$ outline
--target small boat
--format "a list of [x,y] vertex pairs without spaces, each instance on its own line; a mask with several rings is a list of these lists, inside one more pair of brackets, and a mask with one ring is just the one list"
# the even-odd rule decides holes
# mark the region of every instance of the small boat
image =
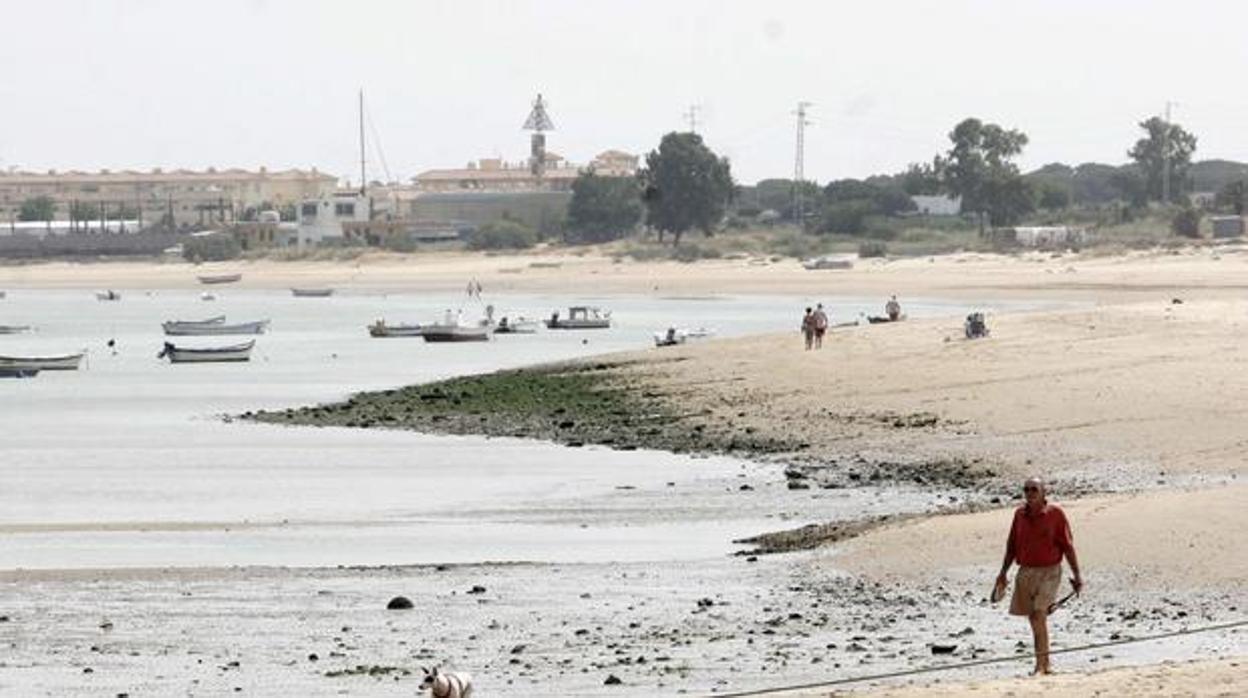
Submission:
[[264,334],[270,322],[268,319],[241,323],[227,324],[223,322],[169,321],[162,323],[162,328],[165,334],[171,336],[204,336]]
[[180,347],[166,341],[163,348],[156,358],[168,358],[173,363],[218,362],[242,362],[249,361],[251,352],[256,340],[250,340],[245,343],[220,347],[205,348]]
[[368,326],[369,336],[382,338],[387,337],[418,337],[422,335],[423,326],[419,324],[401,324],[389,325],[384,320],[380,319]]
[[664,332],[658,332],[654,333],[654,341],[656,347],[674,346],[684,344],[690,340],[702,339],[714,336],[717,333],[712,329],[703,328],[689,329],[670,327]]
[[0,325],[0,335],[9,334],[16,334],[24,332],[31,331],[31,326],[27,325]]
[[15,356],[0,356],[0,370],[18,371],[63,370],[78,370],[80,363],[86,352],[81,352],[73,354],[23,357]]
[[465,323],[462,318],[462,312],[452,317],[451,311],[447,310],[443,322],[425,325],[421,332],[421,336],[427,342],[451,342],[488,341],[494,327],[487,319],[475,324]]
[[335,289],[329,288],[292,288],[291,290],[294,297],[307,297],[311,298],[320,297],[328,297],[333,295]]
[[558,311],[554,313],[544,322],[549,329],[606,329],[611,327],[610,311],[604,311],[596,307],[578,306],[569,307],[567,318],[560,318]]
[[97,291],[95,294],[97,300],[104,301],[119,301],[121,297],[120,293],[114,290],[108,290],[106,291]]
[[213,293],[207,291],[200,293],[200,298],[204,301],[215,301],[217,297]]
[[830,257],[819,257],[806,260],[802,264],[805,269],[810,270],[836,270],[851,269],[853,266],[853,261],[846,259],[838,259]]
[[216,284],[223,284],[232,283],[240,281],[242,277],[242,273],[233,273],[229,274],[207,275],[201,275],[197,276],[200,283],[209,285]]
[[504,334],[531,334],[536,333],[540,323],[536,320],[530,320],[520,316],[513,318],[504,315],[499,321],[493,330],[497,333]]

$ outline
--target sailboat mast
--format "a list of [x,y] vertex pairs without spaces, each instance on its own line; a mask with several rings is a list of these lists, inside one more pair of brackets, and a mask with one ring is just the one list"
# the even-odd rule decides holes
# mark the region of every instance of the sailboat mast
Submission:
[[359,129],[360,163],[361,171],[360,190],[361,196],[366,195],[366,170],[365,147],[364,122],[364,98],[362,88],[359,92]]

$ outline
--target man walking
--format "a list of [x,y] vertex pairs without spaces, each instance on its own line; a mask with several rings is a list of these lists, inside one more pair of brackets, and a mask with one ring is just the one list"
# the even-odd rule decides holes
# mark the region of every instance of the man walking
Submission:
[[1010,614],[1028,617],[1032,629],[1035,652],[1035,674],[1051,674],[1049,658],[1050,645],[1047,620],[1051,605],[1055,602],[1062,576],[1061,563],[1064,556],[1073,574],[1071,581],[1076,594],[1082,590],[1083,583],[1070,528],[1064,513],[1059,507],[1047,503],[1045,485],[1040,478],[1032,477],[1023,484],[1025,503],[1015,511],[1001,570],[996,582],[997,588],[1003,591],[1008,583],[1007,573],[1015,560],[1020,564],[1010,604]]
[[822,304],[819,302],[813,315],[814,331],[814,349],[821,349],[823,338],[829,326],[829,319],[823,308]]

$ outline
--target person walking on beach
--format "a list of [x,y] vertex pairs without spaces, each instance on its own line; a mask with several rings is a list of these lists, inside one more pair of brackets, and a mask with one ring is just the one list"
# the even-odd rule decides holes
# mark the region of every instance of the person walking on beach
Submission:
[[829,325],[829,319],[825,312],[821,303],[816,305],[816,309],[813,314],[814,336],[814,349],[821,349],[823,337],[827,330]]
[[813,347],[815,330],[814,327],[814,316],[810,307],[807,307],[801,325],[801,330],[803,334],[805,342],[805,349],[810,351]]
[[1079,594],[1084,586],[1069,524],[1062,509],[1047,502],[1045,484],[1039,477],[1031,477],[1023,484],[1025,503],[1014,512],[1001,570],[997,578],[994,600],[999,592],[1003,594],[1008,583],[1007,574],[1015,560],[1019,565],[1009,609],[1010,615],[1027,616],[1031,626],[1035,651],[1035,675],[1051,674],[1049,657],[1050,644],[1047,618],[1056,599],[1062,576],[1061,563],[1064,556],[1073,574],[1071,581],[1075,593]]

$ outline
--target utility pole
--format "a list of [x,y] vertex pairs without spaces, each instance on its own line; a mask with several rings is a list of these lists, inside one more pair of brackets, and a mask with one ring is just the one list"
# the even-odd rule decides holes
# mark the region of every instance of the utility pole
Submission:
[[793,201],[793,215],[800,229],[804,229],[805,225],[804,204],[804,136],[805,127],[811,123],[806,117],[806,109],[814,104],[807,101],[798,101],[795,113],[797,118],[796,123],[796,142],[793,187],[792,195]]
[[689,132],[693,133],[697,133],[698,121],[698,115],[701,109],[699,105],[695,104],[691,104],[683,115],[689,126]]
[[1170,146],[1171,116],[1171,109],[1174,104],[1173,102],[1167,101],[1165,105],[1165,115],[1162,145],[1163,151],[1163,170],[1162,193],[1162,202],[1163,206],[1169,205],[1171,194],[1170,190],[1171,184],[1171,150]]

